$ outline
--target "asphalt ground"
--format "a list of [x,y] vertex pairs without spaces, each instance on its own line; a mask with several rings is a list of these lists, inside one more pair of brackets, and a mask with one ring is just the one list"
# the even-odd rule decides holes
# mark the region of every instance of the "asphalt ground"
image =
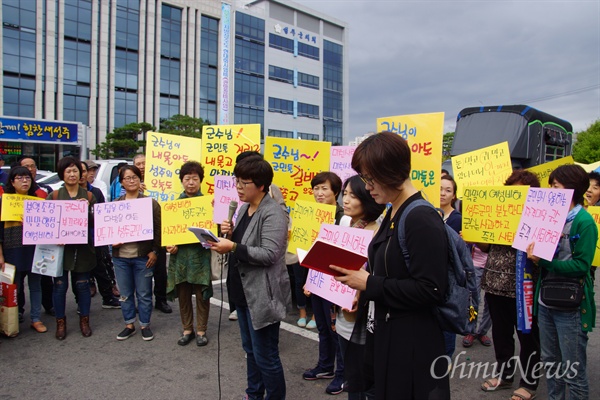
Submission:
[[[70,294],[67,301],[67,322],[68,336],[63,342],[54,339],[55,325],[54,318],[43,314],[42,319],[49,329],[47,333],[39,334],[29,328],[28,310],[25,314],[25,322],[20,324],[21,332],[16,338],[0,337],[0,399],[241,399],[245,391],[246,373],[245,354],[242,350],[238,324],[227,319],[229,314],[227,302],[221,303],[221,283],[215,282],[215,295],[212,301],[207,334],[210,343],[204,347],[197,347],[194,342],[184,347],[176,345],[182,331],[177,302],[170,302],[174,312],[168,315],[153,309],[151,326],[155,336],[153,341],[143,341],[138,327],[138,333],[125,341],[117,341],[116,336],[124,327],[121,311],[117,309],[101,309],[102,300],[98,294],[93,298],[90,321],[94,336],[87,338],[81,337],[74,298]],[[324,393],[329,380],[306,381],[302,379],[303,370],[314,367],[318,358],[317,333],[296,326],[297,312],[292,312],[282,324],[280,336],[280,352],[286,378],[288,399],[317,399],[346,398],[346,393],[333,396]],[[462,352],[451,379],[452,399],[509,399],[511,391],[505,390],[489,393],[481,392],[482,370],[477,375],[477,363],[494,362],[493,347],[485,347],[478,342],[468,349],[463,348],[458,337],[455,356]],[[591,399],[597,398],[600,391],[600,372],[598,334],[597,330],[590,334],[587,354]],[[538,390],[538,399],[546,399],[546,385],[543,379]]]

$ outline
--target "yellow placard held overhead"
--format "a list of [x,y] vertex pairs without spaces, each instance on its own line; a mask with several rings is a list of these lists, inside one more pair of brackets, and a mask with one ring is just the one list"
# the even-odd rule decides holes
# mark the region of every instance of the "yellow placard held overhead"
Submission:
[[452,157],[452,165],[454,176],[458,186],[457,197],[461,198],[465,188],[472,186],[498,186],[503,185],[505,181],[512,172],[512,167],[509,150],[508,142],[506,141],[501,143]]
[[328,171],[330,160],[330,151],[331,143],[317,141],[281,138],[268,136],[265,141],[264,158],[272,165],[274,172],[274,183],[279,186],[287,205],[292,209],[296,200],[314,201],[311,184],[312,178],[320,172]]
[[24,200],[44,200],[38,197],[25,195],[5,193],[2,196],[1,221],[23,221],[24,207]]
[[377,119],[377,130],[394,132],[406,139],[411,150],[411,180],[414,186],[422,192],[424,198],[439,208],[440,196],[440,183],[442,159],[442,149],[444,112],[434,113],[406,115],[387,117]]
[[469,186],[464,189],[462,209],[462,236],[465,241],[469,242],[512,245],[520,221],[528,191],[530,186]]
[[244,125],[223,125],[203,126],[202,143],[202,163],[204,167],[205,176],[202,185],[202,193],[210,195],[214,193],[214,175],[223,175],[228,176],[233,174],[237,155],[246,151],[255,151],[260,152],[260,124],[246,124]]
[[179,175],[180,168],[187,161],[201,161],[201,139],[161,133],[155,132],[147,132],[146,155],[146,167],[145,176],[146,194],[160,202],[177,199],[183,190]]
[[[592,216],[598,228],[598,229],[600,233],[600,206],[591,206],[587,208],[587,210]],[[596,245],[595,253],[592,265],[597,267],[600,266],[600,234]]]
[[161,236],[162,246],[187,244],[192,243],[197,243],[198,239],[193,233],[188,230],[189,227],[198,227],[208,229],[217,235],[217,224],[212,221],[213,211],[212,202],[213,196],[198,196],[194,197],[165,202],[161,203],[161,224],[162,234]]
[[541,187],[550,187],[550,184],[548,183],[548,179],[551,173],[558,167],[562,165],[567,165],[574,164],[574,160],[572,156],[569,156],[561,158],[542,164],[533,167],[527,168],[527,170],[537,175]]
[[296,254],[296,249],[308,250],[318,235],[320,230],[321,224],[334,224],[335,218],[336,206],[319,203],[312,201],[297,200],[292,215],[292,228],[288,248],[288,252]]

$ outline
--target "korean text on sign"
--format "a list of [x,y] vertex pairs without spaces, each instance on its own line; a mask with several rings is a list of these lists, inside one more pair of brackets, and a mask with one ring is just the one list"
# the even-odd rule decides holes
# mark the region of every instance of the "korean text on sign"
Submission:
[[244,125],[219,125],[203,126],[202,147],[202,163],[205,169],[205,176],[202,185],[202,192],[209,195],[213,194],[214,177],[217,175],[233,175],[237,155],[246,151],[260,151],[260,124],[246,124]]
[[217,235],[217,224],[212,221],[213,211],[212,204],[213,196],[199,196],[166,202],[161,204],[161,220],[162,234],[161,238],[163,246],[172,245],[177,245],[193,243],[198,243],[198,239],[193,233],[188,230],[188,227],[198,227],[208,229]]
[[201,154],[201,141],[200,139],[155,132],[147,132],[146,159],[146,169],[144,179],[147,190],[147,194],[151,197],[160,202],[177,199],[183,190],[179,176],[179,172],[181,167],[185,162],[194,160],[199,162]]
[[308,201],[298,200],[292,213],[292,229],[290,235],[290,239],[288,247],[288,252],[295,253],[297,248],[308,250],[318,235],[322,224],[332,224],[335,220],[335,213],[336,207],[333,205],[324,204],[313,201]]
[[530,243],[535,242],[534,250],[533,254],[546,260],[552,260],[562,234],[563,229],[569,209],[573,194],[573,189],[567,189],[529,188],[521,219],[516,234],[515,240],[512,247],[524,251]]
[[25,200],[24,205],[23,232],[23,244],[83,244],[88,243],[88,219],[89,207],[87,201],[80,201],[74,200],[65,201],[61,200],[43,201],[35,201]]
[[525,186],[471,186],[464,189],[462,211],[463,215],[462,224],[462,237],[466,242],[488,243],[512,245],[524,207],[529,187]]
[[24,201],[27,200],[36,201],[40,201],[44,199],[33,196],[31,196],[16,194],[4,193],[2,196],[1,221],[22,221],[24,212]]
[[274,173],[274,183],[279,186],[288,207],[293,209],[295,201],[300,200],[308,201],[313,200],[311,181],[318,172],[328,171],[330,164],[330,151],[331,143],[305,140],[280,138],[268,136],[265,140],[265,158],[272,166]]
[[439,207],[440,197],[439,193],[442,158],[442,150],[444,113],[423,114],[404,115],[380,118],[377,119],[377,131],[388,131],[396,133],[407,141],[411,152],[411,181],[416,188],[421,191],[424,197],[435,206]]
[[452,165],[454,176],[458,186],[457,197],[462,198],[464,189],[470,186],[498,186],[503,185],[506,179],[512,172],[512,166],[507,141],[502,143],[480,149],[452,157]]
[[96,246],[108,245],[120,243],[126,243],[150,240],[154,239],[152,204],[152,199],[148,197],[139,199],[96,204],[94,207],[94,237]]

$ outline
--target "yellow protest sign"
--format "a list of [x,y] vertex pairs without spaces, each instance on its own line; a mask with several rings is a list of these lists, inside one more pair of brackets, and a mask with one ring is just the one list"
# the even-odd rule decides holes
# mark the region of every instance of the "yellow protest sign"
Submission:
[[287,205],[293,209],[296,200],[314,201],[310,182],[315,175],[322,171],[329,171],[331,143],[327,142],[281,138],[268,136],[265,141],[265,148],[264,157],[272,165],[274,172],[274,183],[279,186]]
[[225,176],[233,175],[233,172],[237,155],[245,151],[255,151],[260,152],[260,124],[247,124],[245,125],[224,125],[204,126],[202,138],[202,163],[205,169],[205,176],[202,185],[202,192],[209,195],[214,194],[214,176],[218,175]]
[[146,168],[144,181],[148,195],[160,202],[177,199],[183,190],[181,182],[179,178],[179,171],[182,165],[187,161],[196,161],[200,162],[201,150],[201,139],[161,133],[155,132],[147,132],[146,155]]
[[574,160],[572,156],[568,156],[566,157],[560,158],[549,162],[528,168],[527,170],[537,175],[540,183],[541,187],[550,187],[548,180],[551,173],[558,167],[562,165],[567,165],[574,164]]
[[528,191],[530,186],[469,186],[464,189],[462,211],[462,237],[466,242],[489,243],[508,245],[512,245],[520,221]]
[[[587,208],[587,210],[592,216],[598,228],[598,229],[600,233],[600,206],[591,206]],[[592,265],[597,267],[600,266],[600,234],[596,245],[595,253]]]
[[417,114],[377,118],[377,131],[390,131],[396,133],[408,141],[411,152],[411,180],[414,186],[422,192],[424,198],[439,208],[440,196],[440,185],[442,158],[442,148],[443,134],[444,112],[439,113]]
[[322,224],[333,224],[335,221],[336,206],[319,203],[312,201],[297,200],[292,215],[292,228],[288,248],[288,252],[296,254],[296,249],[299,248],[304,250],[308,250],[318,235]]
[[503,185],[505,181],[512,172],[512,167],[508,144],[506,141],[501,143],[452,157],[452,165],[454,176],[458,186],[457,197],[462,198],[463,190],[470,186],[498,186]]
[[24,207],[24,200],[44,200],[38,197],[25,195],[5,193],[2,196],[1,221],[23,221]]
[[165,202],[161,203],[161,240],[163,246],[197,243],[198,239],[193,233],[188,230],[188,227],[199,227],[211,230],[216,236],[217,232],[217,224],[212,221],[213,211],[212,204],[213,196],[198,196],[194,197]]

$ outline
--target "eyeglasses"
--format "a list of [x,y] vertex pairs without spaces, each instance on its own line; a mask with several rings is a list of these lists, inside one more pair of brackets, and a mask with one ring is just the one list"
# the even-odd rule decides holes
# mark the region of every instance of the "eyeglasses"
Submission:
[[245,182],[240,179],[236,178],[234,178],[234,179],[236,186],[245,188],[247,185],[253,183],[253,181],[251,181]]
[[19,181],[23,181],[27,182],[32,180],[32,178],[28,176],[16,176],[14,179],[14,180]]
[[365,175],[359,173],[358,175],[359,177],[365,184],[373,187],[374,185],[374,179]]
[[139,178],[137,175],[132,175],[134,176],[123,177],[122,180],[128,182],[134,182],[140,179]]

